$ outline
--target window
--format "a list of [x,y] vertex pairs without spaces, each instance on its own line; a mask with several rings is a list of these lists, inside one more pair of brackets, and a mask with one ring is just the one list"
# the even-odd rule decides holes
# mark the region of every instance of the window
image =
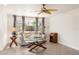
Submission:
[[36,23],[35,18],[25,18],[25,31],[35,31]]

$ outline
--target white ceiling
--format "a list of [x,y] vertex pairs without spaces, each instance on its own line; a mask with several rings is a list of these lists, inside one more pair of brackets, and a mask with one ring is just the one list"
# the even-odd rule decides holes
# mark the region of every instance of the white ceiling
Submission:
[[[33,17],[35,12],[33,12],[31,11],[39,10],[41,10],[39,9],[43,6],[40,4],[9,4],[8,6],[7,4],[7,9],[10,10],[14,10],[12,11],[17,12],[21,14],[23,13],[27,14],[29,12],[31,15],[33,13]],[[79,8],[79,4],[47,4],[46,7],[49,8],[54,8],[59,10],[55,12],[52,14],[55,14],[67,12],[77,8]],[[12,12],[11,11],[11,13],[12,13]]]
[[56,4],[52,5],[47,5],[49,6],[53,8],[54,8],[58,9],[57,13],[61,13],[70,11],[74,9],[79,8],[79,4]]

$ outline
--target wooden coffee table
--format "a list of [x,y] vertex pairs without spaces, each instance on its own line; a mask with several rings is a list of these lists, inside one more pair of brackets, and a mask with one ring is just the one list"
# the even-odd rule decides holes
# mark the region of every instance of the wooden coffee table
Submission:
[[28,51],[31,51],[37,47],[41,47],[45,49],[48,49],[44,46],[42,45],[47,41],[43,41],[41,42],[35,42],[31,45],[29,47],[33,46],[34,45],[34,47],[33,47]]
[[[37,47],[40,47],[44,49],[48,49],[43,44],[46,43],[46,40],[42,40],[40,37],[36,37],[35,39],[37,40],[31,43],[30,45],[27,47],[31,49],[29,51],[31,51]],[[40,39],[41,39],[41,40]],[[33,47],[32,46],[33,46]],[[31,48],[32,47],[32,48]]]

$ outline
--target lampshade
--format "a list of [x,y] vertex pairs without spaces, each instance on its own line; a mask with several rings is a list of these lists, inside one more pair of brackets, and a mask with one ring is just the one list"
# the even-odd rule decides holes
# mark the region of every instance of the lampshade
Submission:
[[12,29],[12,32],[15,32],[16,30],[16,28],[14,26]]

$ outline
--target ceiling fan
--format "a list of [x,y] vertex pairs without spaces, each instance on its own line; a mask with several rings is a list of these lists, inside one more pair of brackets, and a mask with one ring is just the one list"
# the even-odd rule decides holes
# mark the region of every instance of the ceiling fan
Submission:
[[57,9],[50,9],[46,8],[46,4],[42,4],[42,7],[38,14],[44,13],[48,14],[52,14],[53,11],[57,11]]

